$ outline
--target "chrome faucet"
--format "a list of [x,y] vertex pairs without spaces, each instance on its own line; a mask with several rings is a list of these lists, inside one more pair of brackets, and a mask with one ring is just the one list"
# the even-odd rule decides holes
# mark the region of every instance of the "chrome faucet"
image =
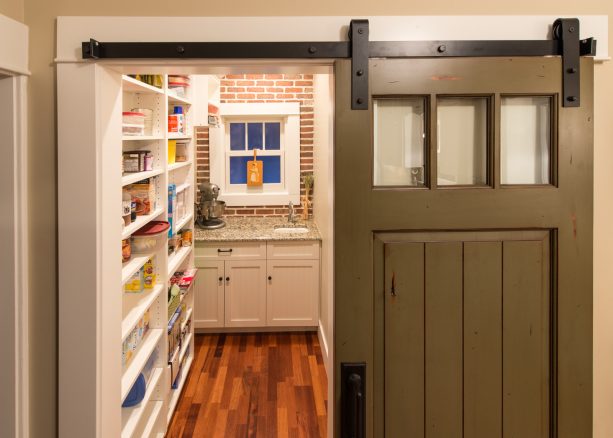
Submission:
[[291,223],[295,223],[296,219],[295,217],[295,213],[294,206],[292,201],[290,201],[288,207],[288,222]]

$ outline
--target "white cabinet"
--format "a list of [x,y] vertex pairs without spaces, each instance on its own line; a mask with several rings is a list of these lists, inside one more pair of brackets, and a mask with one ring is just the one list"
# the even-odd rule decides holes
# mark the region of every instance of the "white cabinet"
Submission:
[[277,241],[268,243],[256,242],[207,243],[196,247],[196,265],[199,269],[198,281],[195,287],[195,328],[226,328],[241,327],[246,328],[269,327],[312,327],[318,325],[318,306],[320,282],[319,251],[320,242],[316,241]]
[[267,326],[312,326],[318,324],[319,261],[320,260],[268,260],[267,267],[267,322]]
[[224,326],[224,261],[202,261],[201,258],[196,258],[196,264],[198,268],[198,275],[194,287],[194,320],[195,328],[212,328]]
[[266,325],[266,261],[253,261],[249,260],[243,261],[225,261],[225,327],[261,327]]

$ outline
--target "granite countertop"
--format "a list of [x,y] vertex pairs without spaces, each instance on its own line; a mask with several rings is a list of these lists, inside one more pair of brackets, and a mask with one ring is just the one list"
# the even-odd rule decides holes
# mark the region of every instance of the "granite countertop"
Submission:
[[321,236],[316,225],[313,220],[305,221],[299,219],[296,223],[296,226],[304,225],[309,231],[305,233],[275,232],[275,226],[289,225],[286,217],[224,217],[223,219],[226,223],[225,227],[213,230],[205,230],[196,226],[194,230],[194,241],[199,242],[251,241],[298,241],[321,240]]

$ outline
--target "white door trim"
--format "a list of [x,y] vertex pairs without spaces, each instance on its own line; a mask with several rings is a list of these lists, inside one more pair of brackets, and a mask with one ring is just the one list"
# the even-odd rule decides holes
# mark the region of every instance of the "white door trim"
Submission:
[[[371,41],[434,40],[515,40],[546,39],[551,37],[551,26],[557,17],[572,17],[573,13],[553,15],[498,16],[354,16],[300,17],[296,16],[278,17],[57,17],[57,62],[81,62],[81,43],[92,38],[102,42],[132,41],[147,42],[199,41],[203,42],[236,41],[249,41],[251,36],[258,41],[347,41],[347,29],[351,18],[367,18],[370,24],[369,37]],[[597,59],[602,60],[608,59],[608,17],[604,15],[574,15],[581,20],[580,38],[591,37],[597,39]],[[182,60],[197,64],[198,60]],[[126,64],[125,60],[119,60],[119,64]]]
[[0,360],[2,364],[0,378],[0,436],[27,438],[29,434],[29,374],[28,303],[28,233],[27,190],[27,119],[26,106],[27,78],[21,72],[27,72],[27,65],[14,50],[8,50],[7,46],[14,45],[23,49],[27,58],[27,27],[0,15],[0,39],[11,42],[0,47],[0,77],[0,124],[2,157],[0,164],[0,236],[2,247],[0,254],[0,275],[5,293],[0,308],[0,325],[4,340],[0,344]]

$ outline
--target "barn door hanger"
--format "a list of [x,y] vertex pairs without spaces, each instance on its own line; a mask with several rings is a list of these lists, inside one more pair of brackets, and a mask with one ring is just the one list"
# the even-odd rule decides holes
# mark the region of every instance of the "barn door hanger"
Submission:
[[99,42],[94,39],[82,43],[82,59],[295,59],[352,59],[351,109],[367,111],[369,99],[368,76],[368,58],[427,58],[450,57],[528,57],[561,56],[563,67],[563,107],[580,107],[580,56],[596,56],[596,41],[592,38],[579,40],[579,20],[575,18],[561,18],[553,22],[552,40],[428,41],[369,41],[369,20],[350,20],[348,41],[336,42],[145,42]]

